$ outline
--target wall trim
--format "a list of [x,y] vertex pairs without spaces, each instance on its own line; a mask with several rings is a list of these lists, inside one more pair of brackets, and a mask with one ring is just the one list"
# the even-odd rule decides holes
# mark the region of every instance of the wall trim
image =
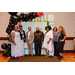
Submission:
[[71,40],[75,39],[75,37],[67,37],[66,40]]
[[3,53],[5,51],[1,50],[0,53]]
[[[8,40],[8,37],[0,37],[0,40]],[[66,40],[73,40],[75,37],[67,37]]]
[[0,37],[0,40],[8,40],[8,38],[6,37]]

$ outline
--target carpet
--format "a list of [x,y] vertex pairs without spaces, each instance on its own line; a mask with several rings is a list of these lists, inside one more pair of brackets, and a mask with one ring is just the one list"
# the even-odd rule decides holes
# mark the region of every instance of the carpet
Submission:
[[56,58],[50,57],[38,56],[31,57],[25,56],[23,57],[21,58],[23,59],[15,59],[11,57],[8,61],[9,62],[59,62],[61,61]]

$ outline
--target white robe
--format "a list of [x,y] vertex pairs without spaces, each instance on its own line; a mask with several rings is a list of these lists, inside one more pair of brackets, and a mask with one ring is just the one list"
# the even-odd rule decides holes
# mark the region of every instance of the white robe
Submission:
[[[44,47],[52,53],[53,49],[52,41],[53,37],[53,33],[50,31],[46,33],[44,37]],[[51,38],[51,39],[48,45],[47,41],[48,42],[50,38]]]

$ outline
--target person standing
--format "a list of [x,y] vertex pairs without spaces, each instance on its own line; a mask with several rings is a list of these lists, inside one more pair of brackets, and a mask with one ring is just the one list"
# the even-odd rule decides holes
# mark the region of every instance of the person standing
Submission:
[[44,36],[43,32],[39,30],[39,27],[36,27],[36,32],[34,32],[34,40],[35,52],[36,57],[37,56],[41,56],[41,50],[42,44],[44,40]]
[[53,30],[53,37],[54,49],[54,58],[57,58],[59,56],[58,47],[58,32],[56,27],[54,27]]
[[32,58],[33,56],[33,46],[34,36],[34,32],[31,31],[31,27],[29,25],[28,29],[28,32],[26,34],[26,41],[28,48],[29,53],[28,56],[30,56],[30,54]]
[[22,51],[21,44],[20,33],[18,32],[18,28],[19,27],[15,26],[13,31],[11,32],[11,36],[13,44],[12,42],[11,45],[11,56],[15,58],[16,60],[17,58],[21,59],[22,54],[23,56]]
[[19,29],[21,29],[19,31],[21,40],[22,50],[23,57],[25,54],[24,45],[26,36],[25,33],[24,29],[23,31],[23,26],[21,25],[19,25]]
[[[46,32],[44,38],[44,46],[46,54],[45,57],[48,57],[49,56],[49,52],[53,53],[52,52],[53,50],[52,46],[53,42],[53,33],[51,31],[51,26],[46,26],[48,27],[45,27]],[[48,49],[48,53],[47,51]]]
[[61,26],[60,25],[59,29],[58,42],[58,47],[59,55],[60,55],[59,59],[60,61],[63,57],[63,50],[65,42],[66,37],[66,33],[64,28]]

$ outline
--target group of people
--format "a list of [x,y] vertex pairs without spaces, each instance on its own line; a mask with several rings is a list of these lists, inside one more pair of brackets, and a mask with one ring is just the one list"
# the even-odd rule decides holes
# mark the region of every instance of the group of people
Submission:
[[63,50],[65,42],[66,37],[66,33],[63,27],[61,25],[59,28],[59,32],[55,26],[53,29],[53,33],[51,30],[51,26],[47,26],[45,27],[46,33],[44,34],[41,30],[40,32],[39,27],[36,27],[36,31],[35,32],[31,31],[31,27],[29,25],[28,30],[25,35],[25,31],[23,29],[22,25],[19,25],[19,29],[18,26],[15,26],[13,31],[11,33],[12,42],[11,45],[11,56],[15,58],[15,59],[19,59],[17,58],[21,59],[22,58],[20,57],[25,55],[24,49],[24,45],[25,41],[28,47],[28,52],[30,53],[27,55],[33,57],[33,44],[34,42],[35,52],[35,56],[41,56],[41,53],[42,43],[44,43],[44,48],[46,53],[45,57],[48,57],[49,56],[49,52],[52,52],[53,50],[53,44],[54,46],[54,56],[55,58],[59,58],[59,60],[63,58]]

